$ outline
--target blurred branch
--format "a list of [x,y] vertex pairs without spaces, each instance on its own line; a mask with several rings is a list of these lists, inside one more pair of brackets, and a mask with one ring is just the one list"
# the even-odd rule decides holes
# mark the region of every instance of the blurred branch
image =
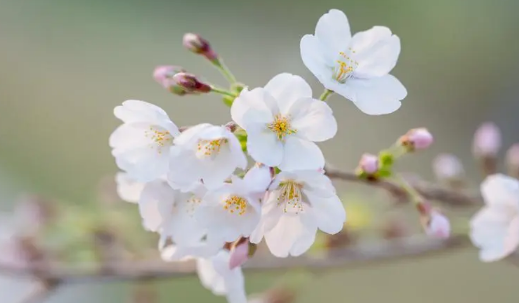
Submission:
[[[321,257],[304,256],[295,258],[256,257],[249,261],[243,268],[250,271],[272,271],[296,268],[303,268],[316,271],[369,262],[378,262],[403,258],[417,257],[463,247],[468,243],[466,236],[455,236],[445,240],[438,240],[419,237],[413,237],[390,241],[359,245],[352,247],[329,250],[325,256]],[[195,274],[196,268],[194,261],[177,262],[167,263],[161,260],[146,262],[128,262],[114,263],[110,268],[110,272],[98,267],[86,269],[47,264],[42,268],[36,264],[26,267],[17,267],[6,264],[0,264],[0,272],[20,276],[30,276],[37,271],[39,277],[48,280],[63,283],[93,283],[129,280],[149,280],[190,276]]]
[[[482,199],[479,195],[469,194],[441,187],[440,186],[424,182],[418,182],[410,180],[409,183],[414,188],[425,198],[431,200],[435,200],[447,204],[455,206],[474,206],[482,203]],[[405,201],[409,199],[407,191],[398,184],[387,180],[376,180],[360,179],[355,173],[339,170],[327,164],[325,168],[325,173],[329,178],[352,182],[360,183],[381,188],[387,191],[401,200]]]

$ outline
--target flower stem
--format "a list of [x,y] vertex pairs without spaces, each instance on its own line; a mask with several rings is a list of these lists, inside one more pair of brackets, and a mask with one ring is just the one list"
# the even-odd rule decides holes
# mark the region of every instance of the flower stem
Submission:
[[401,175],[397,175],[398,182],[406,192],[410,195],[411,199],[415,205],[420,205],[418,204],[424,203],[424,199],[422,195],[407,182]]
[[333,91],[328,89],[325,89],[323,93],[321,95],[319,99],[323,101],[326,101],[329,96],[333,93]]
[[211,86],[211,92],[213,92],[221,95],[230,97],[234,98],[238,97],[236,95],[229,91],[225,89],[216,87],[215,86]]
[[211,61],[213,64],[222,74],[229,82],[231,84],[233,84],[237,82],[236,78],[235,77],[230,70],[224,63],[222,59],[218,58],[215,59]]

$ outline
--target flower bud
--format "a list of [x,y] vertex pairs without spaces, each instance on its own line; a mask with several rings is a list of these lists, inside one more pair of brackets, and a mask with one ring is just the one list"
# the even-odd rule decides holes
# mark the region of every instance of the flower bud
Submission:
[[423,225],[425,232],[428,236],[440,239],[447,239],[450,235],[450,229],[451,231],[450,223],[447,217],[440,212],[436,210],[431,210],[428,217],[423,221]]
[[188,93],[207,93],[211,91],[211,87],[207,84],[200,81],[195,75],[183,72],[174,75],[173,78],[174,83],[180,87]]
[[186,72],[182,67],[174,66],[159,66],[155,68],[153,75],[154,79],[162,86],[171,92],[178,95],[185,95],[186,93],[185,89],[180,86],[173,81],[173,76],[181,72]]
[[460,161],[457,157],[451,154],[440,154],[434,159],[433,164],[433,170],[435,174],[437,179],[441,181],[445,181],[453,185],[460,183],[463,178],[464,174],[464,170],[463,166]]
[[476,131],[474,136],[473,147],[473,151],[474,155],[478,158],[491,157],[495,157],[499,151],[501,146],[501,134],[500,130],[494,123],[490,122],[486,122],[481,125]]
[[192,33],[186,33],[183,38],[183,43],[184,47],[191,51],[191,52],[205,56],[208,60],[212,61],[217,59],[217,55],[211,47],[208,41],[196,34]]
[[359,170],[364,173],[368,175],[373,175],[378,172],[379,166],[379,160],[377,156],[370,154],[366,153],[362,155],[359,165]]
[[519,143],[515,143],[517,144],[512,145],[507,152],[506,157],[506,162],[508,169],[510,177],[511,176],[515,178],[519,178]]
[[431,133],[425,128],[416,128],[410,130],[403,136],[399,139],[400,144],[406,148],[409,153],[416,150],[422,150],[426,149],[433,143],[434,139]]
[[229,265],[230,269],[233,269],[242,265],[249,259],[249,241],[247,240],[240,243],[231,248],[230,254]]

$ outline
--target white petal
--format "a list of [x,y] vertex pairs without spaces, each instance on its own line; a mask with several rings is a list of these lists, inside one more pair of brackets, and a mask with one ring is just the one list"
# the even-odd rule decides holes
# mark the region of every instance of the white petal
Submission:
[[325,197],[321,197],[317,195],[310,191],[305,191],[303,188],[303,191],[308,198],[311,205],[311,210],[312,214],[315,218],[318,228],[324,232],[330,234],[335,234],[342,230],[343,227],[346,220],[346,213],[344,208],[339,198],[335,195],[330,198]]
[[167,175],[167,180],[170,186],[175,189],[178,189],[184,192],[190,191],[199,184],[201,178],[199,169],[197,164],[197,160],[192,152],[179,146],[173,146],[170,151],[169,164],[169,169]]
[[404,99],[407,94],[405,87],[393,75],[387,75],[379,78],[363,79],[349,78],[345,84],[336,85],[333,90],[337,93],[345,97],[354,102],[357,107],[363,112],[369,115],[380,115],[392,113],[400,108],[401,104],[400,100]]
[[153,231],[159,231],[164,225],[169,218],[175,201],[175,192],[168,184],[161,180],[157,180],[146,184],[143,190],[139,202],[139,209],[143,222],[144,227],[148,230]]
[[150,122],[164,119],[169,120],[167,113],[159,107],[147,102],[142,101],[138,100],[128,100],[123,102],[121,106],[117,106],[114,110],[114,115],[121,120],[126,123],[145,122]]
[[363,78],[367,78],[380,77],[388,74],[393,69],[397,62],[401,47],[400,46],[400,40],[398,36],[392,34],[390,30],[386,27],[380,26],[376,26],[366,31],[360,32],[354,35],[351,44],[351,48],[356,52],[355,59],[359,64],[354,73],[354,77]]
[[263,88],[256,88],[250,91],[246,87],[235,100],[231,108],[231,115],[233,120],[243,129],[247,130],[249,124],[267,124],[273,121],[273,115],[278,112],[277,104],[273,97]]
[[269,167],[264,165],[258,166],[256,165],[249,170],[243,178],[244,184],[249,192],[254,193],[263,193],[266,191],[272,180],[270,169]]
[[316,36],[310,35],[304,35],[300,42],[300,51],[302,60],[304,64],[321,82],[327,79],[332,82],[332,72],[334,64],[334,58],[338,54],[332,54],[331,50],[327,49],[323,44]]
[[175,138],[174,143],[176,145],[188,145],[193,143],[193,142],[198,140],[198,135],[203,131],[208,128],[213,127],[213,125],[206,123],[202,123],[189,128],[181,133],[178,137]]
[[279,169],[288,171],[295,170],[302,170],[307,169],[309,170],[323,168],[325,163],[323,154],[320,149],[315,143],[290,135],[286,140],[283,161],[279,165]]
[[149,182],[166,174],[169,160],[168,153],[164,152],[159,154],[154,150],[147,147],[140,147],[142,148],[133,149],[122,152],[116,156],[116,163],[120,169],[126,171],[132,179],[142,182]]
[[121,199],[132,203],[136,203],[138,202],[143,189],[144,189],[145,183],[139,182],[131,178],[125,173],[120,172],[116,174],[117,192]]
[[507,211],[506,207],[499,206],[493,207],[486,206],[473,217],[470,226],[471,226],[470,237],[474,245],[480,248],[480,259],[485,262],[492,262],[503,258],[511,252],[505,249],[505,243],[508,232],[509,225],[512,220],[511,216]]
[[209,259],[197,259],[196,265],[197,269],[198,276],[200,280],[202,285],[206,288],[210,290],[216,295],[225,295],[227,291],[225,286],[225,282],[223,277],[214,269],[213,262]]
[[281,217],[276,225],[270,230],[265,233],[265,239],[268,247],[272,254],[277,257],[298,256],[307,251],[314,242],[317,228],[313,222],[303,219],[304,215],[305,214],[301,213],[298,215],[292,214],[288,214]]
[[498,205],[509,206],[515,209],[519,209],[519,181],[513,178],[506,176],[502,174],[496,174],[487,177],[481,184],[481,192],[485,202],[488,205]]
[[317,142],[325,141],[334,137],[337,131],[337,123],[333,115],[333,112],[326,102],[309,98],[300,99],[294,103],[290,111],[292,117],[291,126],[292,127],[297,130],[296,135],[306,140]]
[[267,83],[264,89],[276,100],[280,113],[284,115],[288,113],[288,110],[294,102],[301,98],[312,98],[312,89],[304,79],[299,76],[287,73],[283,73],[275,76]]
[[335,9],[331,9],[328,13],[324,14],[319,20],[315,30],[315,34],[326,47],[338,55],[340,52],[345,50],[349,44],[351,39],[351,35],[349,23],[347,17],[342,11]]
[[274,133],[266,128],[254,128],[248,130],[247,150],[251,157],[256,161],[272,167],[280,164],[283,158],[283,145]]

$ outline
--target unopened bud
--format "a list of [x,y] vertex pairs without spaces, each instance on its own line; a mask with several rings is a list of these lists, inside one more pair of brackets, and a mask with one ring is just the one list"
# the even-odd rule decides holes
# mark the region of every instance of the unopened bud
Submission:
[[508,169],[510,177],[511,176],[515,178],[519,178],[519,143],[515,143],[517,144],[512,145],[507,152],[506,157],[506,162]]
[[447,217],[440,212],[436,210],[431,210],[428,217],[424,218],[422,222],[425,232],[428,236],[440,239],[447,239],[450,235],[451,228],[450,223]]
[[499,128],[495,124],[490,122],[486,122],[481,125],[477,130],[474,136],[473,147],[473,153],[476,158],[480,161],[481,169],[485,175],[490,175],[496,173],[497,169],[497,154],[501,147],[501,133]]
[[403,136],[399,139],[400,144],[406,148],[409,153],[416,150],[422,150],[426,149],[433,143],[434,139],[431,133],[425,128],[416,128],[409,131]]
[[367,154],[363,154],[359,163],[359,169],[364,173],[368,175],[373,175],[378,171],[379,167],[379,160],[377,156],[370,154],[365,153]]
[[242,265],[249,259],[249,242],[247,241],[242,241],[244,242],[240,243],[235,246],[231,248],[230,254],[229,265],[230,269],[233,269]]
[[474,155],[479,158],[486,157],[495,157],[499,151],[501,147],[501,134],[500,130],[494,123],[490,122],[486,122],[481,125],[477,130],[474,135],[473,148]]
[[173,81],[173,76],[181,72],[186,72],[182,67],[174,66],[159,66],[155,68],[153,75],[154,79],[162,86],[168,90],[172,93],[179,95],[186,95],[186,90]]
[[440,154],[434,159],[433,164],[433,170],[436,176],[439,181],[444,181],[453,186],[461,185],[462,180],[464,175],[464,170],[463,166],[460,161],[457,157],[451,154]]
[[184,47],[191,51],[191,52],[205,56],[208,60],[212,61],[217,59],[217,55],[212,48],[207,40],[196,34],[192,33],[186,33],[183,38],[183,43]]
[[184,72],[174,74],[173,79],[174,83],[180,87],[188,93],[207,93],[211,91],[211,86],[207,84],[202,82],[194,75]]

